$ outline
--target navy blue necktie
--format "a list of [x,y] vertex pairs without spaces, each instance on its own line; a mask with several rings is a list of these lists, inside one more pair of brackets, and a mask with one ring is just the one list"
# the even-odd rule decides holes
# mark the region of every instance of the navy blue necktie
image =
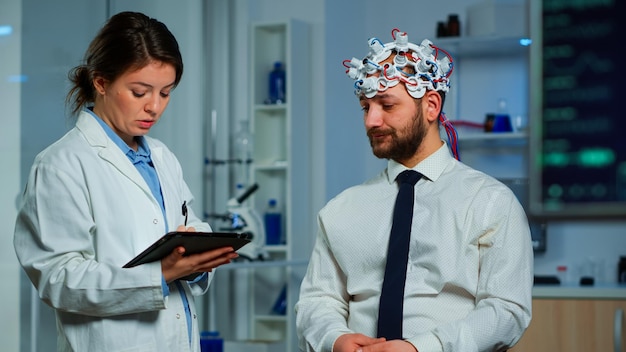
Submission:
[[399,185],[399,190],[394,209],[393,220],[388,249],[386,266],[379,307],[378,328],[378,337],[384,337],[388,340],[403,339],[402,332],[404,293],[406,278],[411,228],[414,204],[414,186],[423,175],[413,170],[405,170],[397,176],[396,180]]

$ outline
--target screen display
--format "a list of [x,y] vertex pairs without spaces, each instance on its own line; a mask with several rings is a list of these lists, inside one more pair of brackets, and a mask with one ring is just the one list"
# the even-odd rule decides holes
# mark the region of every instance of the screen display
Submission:
[[618,0],[531,0],[531,78],[530,87],[531,105],[530,178],[531,186],[530,213],[537,216],[574,218],[626,216],[626,117],[619,113],[626,106],[620,87],[626,83],[626,67],[619,58],[626,31],[626,2]]

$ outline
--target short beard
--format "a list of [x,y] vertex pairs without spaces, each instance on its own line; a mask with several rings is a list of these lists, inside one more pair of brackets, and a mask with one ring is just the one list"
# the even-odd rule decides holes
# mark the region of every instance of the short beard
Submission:
[[[423,114],[420,106],[417,105],[416,113],[411,123],[401,130],[401,135],[398,134],[398,130],[392,129],[384,129],[374,128],[368,131],[367,133],[373,153],[377,157],[383,159],[389,159],[397,161],[407,160],[414,156],[422,143],[427,133],[427,126],[423,119]],[[391,144],[387,147],[380,145],[376,145],[373,139],[372,135],[383,133],[392,136]]]

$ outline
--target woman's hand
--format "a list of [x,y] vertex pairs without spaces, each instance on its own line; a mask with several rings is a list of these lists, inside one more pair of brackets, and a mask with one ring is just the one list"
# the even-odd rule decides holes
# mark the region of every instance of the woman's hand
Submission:
[[[234,251],[232,247],[224,247],[196,254],[185,256],[185,248],[181,246],[176,248],[171,254],[161,260],[161,264],[163,276],[166,282],[169,283],[175,280],[195,273],[204,272],[210,272],[214,269],[222,265],[229,263],[239,255]],[[176,231],[189,232],[193,232],[196,230],[192,227],[186,228],[183,226],[179,226]]]

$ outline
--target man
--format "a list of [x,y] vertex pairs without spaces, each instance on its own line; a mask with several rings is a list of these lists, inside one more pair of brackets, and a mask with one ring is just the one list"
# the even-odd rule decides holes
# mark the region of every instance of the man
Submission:
[[[449,136],[454,135],[454,130],[441,112],[452,68],[452,58],[427,40],[418,45],[409,43],[407,35],[393,30],[394,42],[384,44],[375,38],[369,40],[370,52],[363,60],[351,59],[347,74],[356,81],[356,93],[364,113],[364,124],[374,155],[388,160],[387,168],[373,179],[344,191],[329,202],[318,214],[319,231],[306,276],[302,282],[300,298],[295,307],[297,329],[301,351],[356,352],[504,351],[518,341],[530,322],[533,254],[527,217],[512,191],[494,178],[464,165],[451,155],[448,144],[440,139],[439,120],[445,126]],[[404,170],[416,170],[420,178],[412,189],[413,215],[409,223],[410,237],[402,275],[403,290],[397,300],[401,302],[398,331],[388,333],[390,323],[381,319],[391,312],[381,296],[392,260],[396,258],[389,243],[398,186],[394,180]],[[455,142],[450,147],[456,157]],[[390,268],[391,275],[400,271]]]

